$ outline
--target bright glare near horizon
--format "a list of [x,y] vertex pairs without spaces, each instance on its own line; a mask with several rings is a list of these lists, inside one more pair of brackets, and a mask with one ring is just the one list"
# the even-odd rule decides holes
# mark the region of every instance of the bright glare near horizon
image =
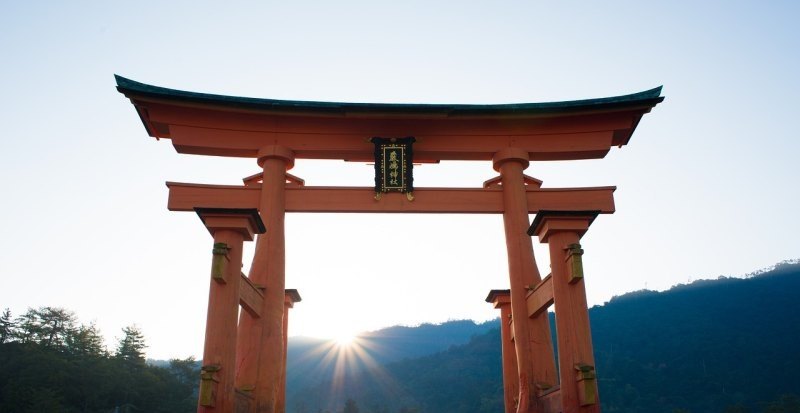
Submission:
[[[0,259],[3,263],[0,305],[19,317],[28,307],[57,306],[73,310],[83,323],[96,322],[112,348],[123,327],[136,323],[147,337],[148,357],[162,359],[201,356],[208,294],[211,239],[195,214],[166,211],[166,181],[235,185],[259,170],[255,160],[178,155],[169,141],[149,138],[131,103],[115,90],[114,73],[155,86],[216,94],[313,101],[488,104],[572,100],[629,94],[663,85],[665,100],[642,118],[628,146],[613,148],[604,159],[567,162],[534,162],[525,172],[543,181],[546,188],[615,185],[616,214],[599,217],[582,241],[589,305],[602,304],[614,296],[645,288],[662,290],[691,280],[742,275],[785,259],[800,258],[797,179],[800,142],[793,124],[800,94],[800,35],[796,24],[800,3],[724,1],[498,2],[459,1],[425,2],[149,2],[130,4],[107,2],[8,2],[1,7],[0,121],[3,126]],[[297,288],[303,300],[290,311],[289,334],[333,338],[398,324],[409,325],[458,319],[489,320],[498,315],[484,299],[490,289],[509,288],[501,215],[290,214],[286,216],[287,288]],[[415,185],[476,187],[496,175],[489,162],[444,162],[415,167]],[[298,160],[292,172],[311,185],[372,186],[372,167],[362,163]],[[391,231],[408,258],[399,263],[385,260],[376,234]],[[540,273],[549,273],[547,249],[533,242]]]
[[314,347],[307,353],[306,357],[314,357],[318,362],[309,374],[314,375],[328,375],[332,377],[329,388],[319,390],[328,391],[332,395],[341,395],[344,389],[346,380],[351,373],[357,371],[362,371],[370,375],[372,380],[379,386],[391,387],[397,384],[391,376],[387,374],[384,368],[373,356],[381,351],[380,346],[370,340],[354,337],[351,341],[344,343],[337,341],[322,342]]
[[344,333],[346,334],[338,334],[334,336],[334,340],[337,344],[338,346],[342,347],[346,347],[352,344],[356,337],[356,336],[353,335]]

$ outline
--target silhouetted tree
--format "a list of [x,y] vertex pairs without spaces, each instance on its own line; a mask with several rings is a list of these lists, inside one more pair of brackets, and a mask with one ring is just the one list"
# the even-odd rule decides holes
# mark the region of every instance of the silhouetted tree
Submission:
[[[38,309],[29,308],[27,312],[18,318],[13,329],[9,327],[9,333],[18,341],[22,343],[35,343],[45,348],[60,350],[66,349],[67,342],[71,334],[73,334],[75,329],[75,315],[71,312],[62,308],[52,307],[42,307]],[[10,319],[10,312],[8,316]]]
[[199,370],[197,365],[197,361],[191,356],[185,359],[171,359],[169,362],[169,368],[173,375],[177,378],[179,382],[193,386],[195,385],[199,377]]
[[132,365],[143,366],[145,363],[145,355],[144,351],[147,346],[146,346],[143,334],[137,326],[133,325],[123,328],[122,330],[124,334],[123,338],[119,340],[118,346],[115,353],[115,357],[126,362],[127,364]]
[[6,308],[0,317],[0,345],[10,340],[12,337],[15,325],[12,318],[10,310]]
[[87,326],[79,325],[67,338],[67,345],[68,351],[72,354],[80,356],[92,356],[99,357],[107,355],[107,353],[104,342],[99,330],[94,323]]
[[15,320],[16,327],[13,331],[13,335],[15,340],[21,343],[28,343],[35,342],[35,339],[39,332],[38,314],[32,309],[27,309],[29,310]]
[[65,349],[70,335],[75,331],[75,316],[72,312],[62,308],[52,307],[44,307],[37,310],[33,310],[37,315],[39,324],[38,335],[38,343],[44,347],[62,350]]
[[173,360],[168,368],[147,366],[144,359],[145,339],[137,327],[127,327],[113,357],[105,350],[100,330],[94,325],[76,325],[74,313],[51,306],[28,310],[12,324],[10,311],[6,310],[0,318],[5,338],[0,345],[0,412],[77,412],[96,413],[121,412],[188,413],[196,410],[196,374],[192,371],[196,366],[195,359]]

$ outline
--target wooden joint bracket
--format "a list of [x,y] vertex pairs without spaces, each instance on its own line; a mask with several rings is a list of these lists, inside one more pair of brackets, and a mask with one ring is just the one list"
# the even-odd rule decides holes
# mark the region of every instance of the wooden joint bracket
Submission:
[[201,383],[199,393],[199,404],[203,406],[215,407],[215,404],[218,384],[219,380],[215,373],[222,368],[218,365],[209,365],[201,367]]
[[576,373],[576,380],[578,387],[578,397],[580,405],[583,406],[592,405],[597,403],[597,389],[595,369],[594,366],[581,363],[574,365]]
[[568,281],[572,284],[583,279],[584,274],[583,270],[582,257],[584,251],[578,243],[570,244],[564,249],[567,251],[565,261],[569,261],[570,265],[569,264],[570,273]]
[[212,253],[215,255],[222,255],[227,256],[230,250],[226,243],[215,243],[213,246]]
[[483,187],[484,189],[495,188],[499,188],[502,184],[502,178],[501,176],[497,176],[485,181],[484,180]]
[[305,180],[294,175],[287,173],[285,174],[286,180],[286,185],[289,186],[300,187],[305,186]]
[[229,260],[228,254],[231,249],[224,243],[215,243],[212,252],[213,253],[211,275],[213,280],[222,284],[226,283],[225,274]]

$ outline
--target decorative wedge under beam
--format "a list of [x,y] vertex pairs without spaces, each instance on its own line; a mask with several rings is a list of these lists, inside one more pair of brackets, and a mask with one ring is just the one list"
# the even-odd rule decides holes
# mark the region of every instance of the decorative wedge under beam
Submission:
[[540,405],[541,411],[546,412],[557,412],[561,411],[561,395],[560,386],[556,386],[554,387],[542,392],[542,393],[538,400]]
[[241,277],[239,300],[241,306],[255,318],[259,318],[261,315],[261,308],[263,300],[263,295],[259,288],[246,276],[242,272]]
[[[388,213],[397,212],[420,213],[479,213],[490,214],[503,212],[502,190],[477,188],[416,188],[414,192],[415,199],[411,201],[401,194],[387,194],[378,201],[374,200],[374,187],[300,187],[286,186],[286,212],[297,212]],[[222,208],[258,208],[261,187],[213,185],[167,182],[169,190],[168,208],[173,211],[190,211],[197,207]],[[541,210],[594,210],[603,213],[613,213],[615,209],[613,195],[616,187],[562,188],[533,188],[527,190],[529,213],[534,214]]]
[[536,316],[547,309],[554,302],[553,293],[552,276],[548,275],[532,290],[527,295],[526,300],[528,312],[528,316],[532,317]]

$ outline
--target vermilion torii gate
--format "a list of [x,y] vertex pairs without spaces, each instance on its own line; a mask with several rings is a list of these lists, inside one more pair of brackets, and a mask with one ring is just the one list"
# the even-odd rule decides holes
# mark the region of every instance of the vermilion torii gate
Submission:
[[[132,101],[150,137],[170,139],[178,153],[255,158],[263,172],[244,179],[242,186],[192,184],[168,182],[170,211],[196,211],[214,238],[211,285],[198,412],[284,412],[287,309],[300,298],[296,291],[285,289],[284,217],[287,212],[441,213],[503,213],[507,247],[510,290],[491,294],[489,300],[504,311],[503,365],[507,412],[599,412],[599,407],[586,304],[579,240],[597,214],[614,213],[613,187],[573,188],[541,188],[541,182],[522,173],[532,161],[593,159],[604,157],[612,146],[626,146],[642,116],[663,100],[659,88],[624,96],[564,102],[493,105],[374,104],[286,101],[213,95],[155,87],[117,76],[117,89]],[[414,137],[414,162],[437,162],[443,160],[490,161],[500,175],[475,188],[415,188],[412,197],[392,192],[377,198],[373,187],[314,187],[287,173],[297,159],[335,159],[374,162],[373,137],[391,138]],[[551,274],[542,280],[533,255],[531,234],[550,245]],[[556,304],[560,372],[556,371],[546,307]],[[240,275],[242,242],[252,239],[259,234],[249,276]],[[239,303],[245,309],[236,321]],[[528,214],[537,214],[532,226]]]

